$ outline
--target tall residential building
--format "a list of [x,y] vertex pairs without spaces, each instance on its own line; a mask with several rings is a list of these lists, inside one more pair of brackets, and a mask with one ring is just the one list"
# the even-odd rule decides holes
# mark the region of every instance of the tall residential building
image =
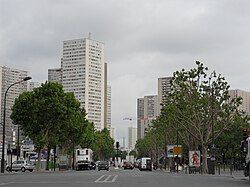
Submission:
[[54,68],[52,69],[48,69],[48,82],[56,82],[62,84],[62,69],[60,68]]
[[158,96],[156,95],[153,95],[149,96],[144,96],[144,98],[141,98],[137,99],[137,139],[140,139],[144,137],[147,132],[149,128],[152,124],[152,120],[157,118],[158,112]]
[[117,141],[116,137],[117,139],[116,134],[116,128],[111,128],[110,133],[110,137],[114,139],[114,140],[116,144],[116,139]]
[[29,91],[31,91],[35,88],[37,88],[41,86],[41,83],[37,82],[29,82]]
[[137,139],[137,127],[128,127],[128,148],[129,150],[133,150],[135,147],[135,146]]
[[171,91],[171,81],[172,77],[161,77],[163,78],[158,78],[158,115],[159,115],[161,111],[162,105],[167,98],[168,93]]
[[144,121],[139,119],[143,119],[144,117],[144,98],[138,98],[137,101],[137,138],[140,139],[143,137],[144,137],[143,132],[144,132],[143,127],[144,129]]
[[103,43],[93,40],[89,38],[83,39],[68,40],[63,42],[63,56],[61,65],[62,71],[62,83],[65,92],[73,92],[81,104],[81,107],[84,107],[87,113],[87,119],[95,124],[95,128],[99,130],[103,129],[105,125],[105,88],[107,83],[105,79],[104,47]]
[[242,104],[237,108],[241,111],[242,111],[246,113],[246,115],[250,115],[250,92],[237,89],[235,90],[229,90],[229,94],[231,98],[242,97]]
[[[17,126],[12,124],[12,120],[10,118],[11,113],[11,109],[14,104],[15,100],[21,93],[29,90],[29,82],[25,81],[23,82],[15,85],[10,88],[7,94],[6,101],[6,114],[5,133],[6,137],[5,138],[6,142],[5,143],[10,145],[14,145],[16,143],[15,141],[17,138],[17,132],[16,134],[18,128]],[[0,67],[0,90],[1,98],[0,102],[1,108],[0,106],[1,120],[1,125],[3,121],[4,105],[4,99],[5,93],[8,87],[12,84],[19,81],[24,79],[25,77],[29,76],[29,72],[27,71],[21,70],[5,67]],[[3,131],[2,128],[2,124],[1,127],[1,140]]]
[[107,107],[105,107],[107,111],[106,116],[105,114],[106,118],[106,124],[105,126],[110,132],[111,128],[111,87],[109,84],[107,87],[107,93],[106,91],[107,97],[106,96],[107,100],[106,104],[107,102]]

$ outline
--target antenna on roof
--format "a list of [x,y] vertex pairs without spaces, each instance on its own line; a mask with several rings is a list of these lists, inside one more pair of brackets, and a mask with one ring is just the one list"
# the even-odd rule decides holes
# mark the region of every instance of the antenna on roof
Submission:
[[89,32],[88,40],[89,39],[91,39],[91,32]]

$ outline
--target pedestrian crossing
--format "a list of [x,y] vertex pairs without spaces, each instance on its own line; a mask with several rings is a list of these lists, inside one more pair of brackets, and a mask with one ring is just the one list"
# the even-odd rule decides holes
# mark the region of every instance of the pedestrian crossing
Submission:
[[119,175],[102,175],[102,176],[98,178],[95,182],[96,183],[114,183],[116,180],[118,176]]

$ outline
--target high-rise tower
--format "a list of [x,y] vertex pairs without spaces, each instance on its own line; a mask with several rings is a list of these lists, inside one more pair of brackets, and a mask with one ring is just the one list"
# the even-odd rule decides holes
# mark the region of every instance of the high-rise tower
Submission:
[[[6,137],[5,138],[6,142],[4,143],[7,143],[13,146],[16,143],[17,137],[15,137],[17,134],[17,125],[13,125],[11,120],[10,117],[11,113],[11,109],[14,104],[15,100],[22,92],[30,90],[29,89],[29,82],[24,81],[24,82],[15,85],[9,89],[6,99],[6,126],[5,133]],[[3,122],[4,102],[4,96],[7,89],[10,85],[14,83],[24,79],[25,77],[29,76],[29,72],[27,71],[15,69],[7,67],[0,67],[0,90],[1,98],[0,103],[1,107],[0,108],[1,118],[1,122]],[[1,127],[1,131],[0,129],[1,135],[1,140],[2,138],[2,124]]]
[[61,62],[62,78],[62,83],[65,92],[73,92],[81,104],[81,107],[84,107],[87,113],[87,119],[95,124],[95,128],[99,130],[103,129],[105,124],[105,99],[105,91],[107,87],[107,82],[105,78],[104,48],[104,44],[100,42],[93,40],[87,38],[83,39],[68,40],[63,42],[63,57]]

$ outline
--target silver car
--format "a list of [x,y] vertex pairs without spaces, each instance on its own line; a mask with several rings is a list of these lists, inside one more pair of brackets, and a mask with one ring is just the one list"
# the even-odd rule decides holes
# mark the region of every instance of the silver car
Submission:
[[27,170],[31,172],[34,170],[35,166],[32,162],[24,160],[17,160],[12,163],[12,167],[8,166],[7,166],[6,170],[8,171],[12,170],[10,171],[19,171],[19,170],[23,172],[25,172]]

